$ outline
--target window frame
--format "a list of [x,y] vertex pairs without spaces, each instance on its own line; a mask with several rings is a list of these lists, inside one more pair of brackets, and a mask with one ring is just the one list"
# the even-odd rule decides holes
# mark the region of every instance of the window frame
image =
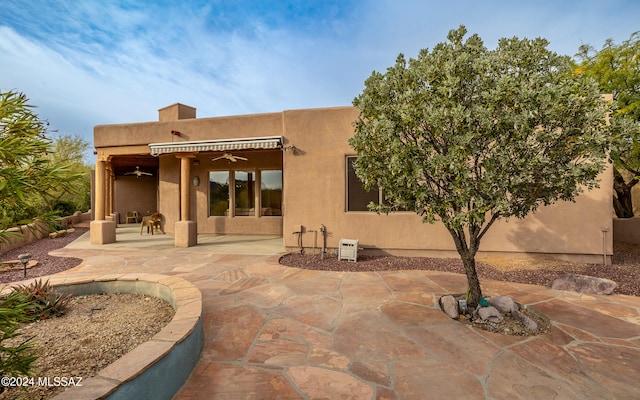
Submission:
[[[284,176],[282,168],[272,168],[268,169],[261,169],[256,171],[259,173],[259,177],[256,179],[260,182],[259,192],[260,208],[259,206],[260,212],[260,217],[278,217],[282,218],[283,214],[283,198]],[[268,207],[264,207],[263,203],[262,188],[262,180],[263,173],[269,171],[280,171],[280,201],[279,214],[273,215],[264,215],[262,209]]]
[[[242,169],[229,171],[233,174],[233,213],[233,217],[256,217],[259,215],[256,211],[256,187],[259,181],[257,178],[256,170]],[[238,193],[238,185],[237,174],[239,173],[246,174],[247,178],[246,182],[247,186],[247,214],[238,212],[244,208],[238,207],[238,202],[239,198]],[[252,208],[253,210],[253,214],[249,213]],[[251,186],[249,183],[251,182],[251,177],[253,178]]]
[[[359,157],[355,155],[346,155],[345,158],[345,212],[366,212],[371,213],[372,211],[368,210],[368,202],[366,209],[351,210],[349,207],[350,205],[350,200],[349,195],[350,191],[350,164],[353,169],[353,162],[350,160],[354,160]],[[378,189],[373,189],[368,192],[372,192],[377,191],[377,204],[380,204],[382,200],[382,191],[379,187]],[[359,180],[355,174],[355,168],[354,170],[354,175],[358,181],[361,189],[367,194],[363,187],[363,182]]]
[[[368,210],[368,206],[366,210],[350,210],[349,207],[349,165],[350,159],[356,159],[359,157],[356,155],[346,155],[345,158],[345,205],[344,203],[345,212],[352,213],[361,213],[366,212],[373,213],[373,211]],[[378,187],[377,190],[377,197],[376,204],[383,204],[385,201],[384,193],[382,189]],[[390,214],[395,213],[402,213],[411,212],[413,211],[402,208],[398,208],[390,210]],[[361,185],[363,184],[356,175],[356,177]],[[370,191],[374,191],[377,189],[373,189]]]
[[[263,171],[280,171],[281,177],[281,192],[283,192],[283,186],[284,177],[283,170],[278,168],[267,168],[265,169],[255,168],[237,169],[212,169],[207,172],[209,182],[207,190],[207,200],[208,198],[207,212],[208,218],[233,218],[240,217],[253,218],[272,217],[283,218],[283,197],[281,194],[280,205],[280,215],[263,215],[262,208],[262,191],[261,184]],[[228,207],[226,211],[226,215],[211,215],[211,184],[210,177],[212,172],[227,173],[228,179]],[[238,215],[236,208],[236,173],[240,172],[253,174],[252,190],[248,191],[253,193],[254,213],[246,215]]]
[[[227,217],[231,216],[231,208],[232,200],[230,190],[233,184],[232,179],[232,175],[230,170],[209,170],[208,173],[207,203],[208,205],[207,210],[207,214],[209,218]],[[227,207],[223,215],[212,215],[211,195],[211,172],[223,173],[227,173]]]

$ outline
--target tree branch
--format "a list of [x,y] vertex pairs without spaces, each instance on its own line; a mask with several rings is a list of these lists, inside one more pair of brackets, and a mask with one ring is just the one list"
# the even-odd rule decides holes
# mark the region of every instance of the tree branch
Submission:
[[492,216],[488,223],[485,226],[480,233],[478,237],[478,242],[482,239],[485,234],[489,229],[494,222],[501,217],[501,213],[497,212],[493,214],[492,215]]

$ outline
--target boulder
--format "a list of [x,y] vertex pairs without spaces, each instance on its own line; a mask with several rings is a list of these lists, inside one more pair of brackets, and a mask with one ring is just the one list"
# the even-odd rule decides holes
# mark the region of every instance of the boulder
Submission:
[[489,307],[480,307],[478,310],[478,315],[481,319],[486,321],[501,322],[503,319],[503,315],[496,308],[492,306],[487,306]]
[[440,305],[445,314],[454,319],[458,319],[459,317],[458,303],[454,296],[450,295],[447,295],[440,298]]
[[489,304],[494,307],[503,314],[507,315],[511,314],[513,310],[517,310],[518,307],[511,297],[505,296],[497,296],[489,299]]
[[526,330],[534,332],[537,332],[539,328],[537,323],[532,319],[527,316],[516,309],[512,313],[512,317],[520,321],[524,326]]
[[575,274],[566,274],[554,280],[551,285],[551,289],[560,290],[571,291],[588,294],[607,295],[611,294],[617,286],[617,283],[611,280],[607,279]]

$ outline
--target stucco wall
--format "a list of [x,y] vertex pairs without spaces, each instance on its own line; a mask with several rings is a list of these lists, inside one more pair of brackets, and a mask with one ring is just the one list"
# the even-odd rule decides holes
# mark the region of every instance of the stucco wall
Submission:
[[640,216],[640,184],[636,184],[632,189],[631,191],[632,195],[633,207],[634,215],[636,216]]
[[158,187],[159,199],[158,197],[159,211],[162,216],[163,229],[167,233],[173,233],[175,224],[180,218],[180,160],[173,155],[160,156],[159,165],[159,178]]
[[[455,255],[455,249],[452,239],[442,224],[424,224],[416,214],[405,212],[383,215],[367,212],[345,212],[345,156],[354,154],[347,141],[353,131],[352,122],[357,116],[356,110],[347,107],[334,109],[289,111],[284,112],[285,136],[300,150],[297,154],[284,153],[286,207],[283,236],[286,247],[297,247],[297,236],[292,233],[295,225],[303,225],[308,231],[303,237],[303,245],[310,248],[313,244],[314,230],[318,231],[322,223],[328,232],[328,247],[336,248],[341,238],[358,239],[361,247],[369,249],[382,249],[390,253],[448,255]],[[588,255],[596,262],[601,261],[603,253],[612,254],[611,189],[611,170],[601,174],[601,188],[580,196],[575,203],[561,203],[542,209],[522,220],[501,221],[495,224],[483,239],[481,250],[486,252],[553,253],[559,255]]]
[[[197,174],[201,183],[197,187],[190,183],[191,203],[190,220],[198,221],[198,233],[254,234],[282,234],[285,247],[297,248],[297,236],[293,234],[294,226],[303,225],[308,232],[303,234],[303,246],[312,247],[315,234],[318,246],[322,246],[319,228],[324,224],[328,231],[328,247],[335,248],[341,238],[358,239],[361,247],[399,254],[455,255],[455,248],[449,234],[441,224],[423,224],[420,217],[409,211],[380,216],[369,212],[347,212],[345,205],[346,179],[346,156],[355,154],[348,144],[348,139],[353,133],[353,123],[358,111],[350,106],[323,109],[295,110],[280,113],[101,126],[95,127],[95,143],[100,154],[126,154],[128,148],[136,155],[148,143],[270,136],[284,136],[284,146],[295,146],[296,151],[232,151],[235,155],[247,156],[247,161],[223,164],[210,161],[214,153],[201,153],[192,161],[190,182]],[[601,175],[601,188],[580,196],[575,203],[561,203],[542,209],[522,220],[500,221],[493,226],[483,240],[481,247],[483,252],[550,254],[600,262],[603,254],[612,255],[612,180],[611,169]],[[281,162],[283,171],[283,217],[208,217],[208,170],[279,167]],[[159,156],[158,195],[158,209],[163,214],[165,232],[172,233],[180,211],[180,161],[174,154]],[[180,131],[180,136],[171,135],[171,130]]]
[[126,223],[126,215],[128,211],[138,211],[141,216],[152,214],[158,210],[157,197],[157,191],[158,185],[157,176],[143,176],[139,177],[131,176],[117,176],[114,184],[115,210],[119,216],[119,223]]
[[[141,145],[147,154],[149,149],[145,146],[151,143],[178,142],[200,140],[247,137],[279,135],[282,130],[282,113],[261,114],[227,117],[189,119],[172,121],[152,122],[106,125],[99,125],[94,128],[94,147],[99,148],[108,148],[112,147],[123,148],[126,152],[126,147]],[[172,135],[171,130],[180,132],[179,136]],[[135,150],[130,153],[135,155]]]

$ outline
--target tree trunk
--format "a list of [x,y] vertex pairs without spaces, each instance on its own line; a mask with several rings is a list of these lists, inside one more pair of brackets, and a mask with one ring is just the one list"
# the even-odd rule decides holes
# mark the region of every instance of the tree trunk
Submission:
[[475,259],[475,255],[478,249],[480,242],[480,228],[476,226],[469,229],[469,244],[467,242],[465,233],[463,229],[455,229],[447,227],[454,240],[457,250],[463,262],[467,278],[469,295],[468,304],[468,308],[474,308],[479,304],[482,293],[476,269]]
[[474,309],[479,304],[482,293],[478,276],[476,270],[475,258],[472,256],[470,257],[462,257],[464,267],[467,278],[469,294],[468,305],[469,309]]
[[623,177],[619,174],[615,174],[613,187],[616,194],[613,199],[614,210],[618,218],[630,218],[634,217],[631,190],[638,181],[636,180],[632,180],[628,183],[626,183]]

